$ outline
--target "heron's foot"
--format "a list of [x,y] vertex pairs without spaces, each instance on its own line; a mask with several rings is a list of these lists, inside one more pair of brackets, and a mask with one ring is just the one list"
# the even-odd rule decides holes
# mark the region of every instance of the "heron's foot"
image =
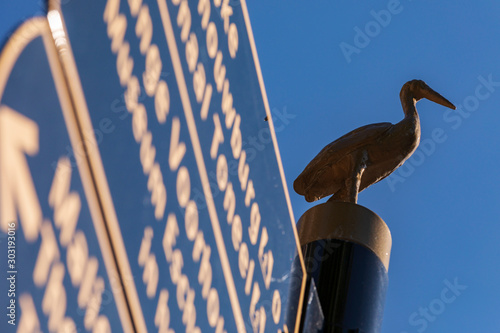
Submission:
[[349,202],[356,203],[357,201],[357,191],[356,189],[353,193],[353,186],[349,183],[353,180],[350,179],[346,180],[345,185],[331,196],[328,200],[328,202],[333,201]]
[[326,201],[329,202],[334,201],[349,202],[349,196],[345,188],[343,188],[339,190]]

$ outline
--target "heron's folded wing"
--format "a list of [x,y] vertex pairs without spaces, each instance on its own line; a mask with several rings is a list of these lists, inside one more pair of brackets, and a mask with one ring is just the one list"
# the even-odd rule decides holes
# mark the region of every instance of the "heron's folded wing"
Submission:
[[[338,179],[339,184],[333,183],[329,186],[323,182],[325,175],[334,171],[337,163],[352,152],[363,146],[374,143],[394,126],[388,122],[383,123],[379,123],[367,125],[356,129],[346,134],[324,147],[313,160],[309,163],[301,174],[297,178],[294,183],[294,189],[298,194],[312,196],[318,196],[313,193],[308,192],[315,192],[316,184],[320,184],[323,189],[321,192],[324,192],[324,187],[338,188],[345,179]],[[333,182],[330,175],[326,181]],[[330,194],[320,194],[323,196]]]

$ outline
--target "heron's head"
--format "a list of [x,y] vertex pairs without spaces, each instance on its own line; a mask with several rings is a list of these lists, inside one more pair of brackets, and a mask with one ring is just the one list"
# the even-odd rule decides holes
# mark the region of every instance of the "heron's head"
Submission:
[[420,80],[412,80],[405,83],[401,91],[401,94],[407,94],[415,99],[415,101],[419,101],[420,99],[425,98],[429,100],[454,110],[456,109],[454,105],[445,98],[428,86],[424,81]]

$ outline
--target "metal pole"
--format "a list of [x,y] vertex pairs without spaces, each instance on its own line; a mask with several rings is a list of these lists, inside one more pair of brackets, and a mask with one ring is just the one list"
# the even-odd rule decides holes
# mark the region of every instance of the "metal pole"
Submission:
[[331,201],[316,206],[310,209],[298,220],[298,232],[308,277],[308,286],[315,285],[324,316],[323,328],[319,330],[310,330],[303,324],[312,321],[307,318],[307,311],[303,320],[302,332],[340,332],[344,333],[365,332],[373,333],[380,332],[388,280],[388,268],[392,241],[389,229],[383,220],[373,212],[355,203]]

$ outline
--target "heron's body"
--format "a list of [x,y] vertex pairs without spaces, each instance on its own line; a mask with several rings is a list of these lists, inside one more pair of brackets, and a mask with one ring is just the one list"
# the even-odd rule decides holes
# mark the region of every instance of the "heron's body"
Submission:
[[[414,80],[407,83],[403,86],[400,96],[406,118],[396,124],[386,123],[379,123],[367,125],[350,132],[326,146],[307,166],[294,182],[294,188],[297,193],[305,196],[306,200],[310,202],[334,194],[333,199],[345,201],[356,201],[358,192],[383,179],[389,175],[409,158],[418,146],[420,139],[420,126],[419,117],[415,107],[416,101],[423,97],[427,98],[454,109],[452,104],[431,89],[421,81]],[[428,88],[429,90],[418,91],[421,84],[425,85],[421,89]]]

